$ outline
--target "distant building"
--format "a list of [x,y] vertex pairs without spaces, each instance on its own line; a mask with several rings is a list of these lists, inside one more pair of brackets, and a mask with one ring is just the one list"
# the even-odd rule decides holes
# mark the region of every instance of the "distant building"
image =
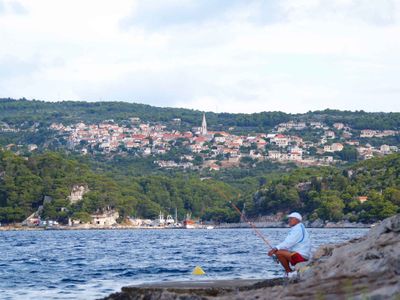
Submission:
[[345,139],[350,139],[352,136],[352,134],[353,133],[349,132],[346,131],[342,133],[342,137]]
[[91,215],[92,221],[91,219],[91,224],[101,226],[108,226],[115,225],[119,216],[118,212],[114,210],[107,210],[106,212],[97,214],[93,214]]
[[205,114],[204,112],[203,115],[202,124],[200,130],[200,134],[204,136],[205,134],[206,136],[208,132],[207,131],[207,126]]
[[383,136],[394,136],[400,132],[397,132],[393,130],[384,130],[382,133]]
[[280,134],[277,134],[273,139],[272,137],[271,142],[275,143],[276,145],[280,147],[284,147],[288,146],[289,142],[289,138],[284,135]]
[[174,118],[173,120],[172,118],[172,123],[175,125],[181,125],[181,119],[179,118]]
[[377,132],[375,130],[371,130],[367,129],[365,130],[361,130],[360,137],[361,138],[370,138],[376,135]]
[[139,121],[141,121],[139,117],[131,117],[133,118],[129,118],[129,119],[132,124],[137,124],[141,122]]
[[320,159],[324,162],[333,162],[334,160],[332,156],[324,156]]
[[381,145],[380,148],[380,152],[383,154],[390,154],[392,152],[390,146],[385,144],[383,145]]
[[342,130],[344,128],[344,124],[342,123],[334,123],[333,126],[335,128],[338,130]]
[[269,151],[268,152],[268,158],[272,160],[277,160],[281,157],[281,153],[279,151],[275,151],[271,150]]
[[39,147],[35,144],[29,144],[28,147],[28,151],[32,151],[30,152],[37,150],[38,148]]
[[220,166],[218,166],[218,165],[214,163],[209,166],[209,170],[219,171],[220,170]]
[[304,122],[297,122],[299,123],[295,123],[293,128],[296,130],[302,130],[306,128],[307,128],[306,123]]
[[341,143],[334,143],[331,145],[325,145],[324,148],[324,152],[331,152],[342,151],[344,147]]
[[368,196],[359,196],[358,199],[360,203],[363,203],[368,200]]
[[335,132],[331,130],[327,130],[326,132],[325,130],[325,137],[328,139],[335,139]]
[[315,121],[311,121],[310,124],[311,127],[318,128],[322,128],[323,126],[324,125],[320,122]]

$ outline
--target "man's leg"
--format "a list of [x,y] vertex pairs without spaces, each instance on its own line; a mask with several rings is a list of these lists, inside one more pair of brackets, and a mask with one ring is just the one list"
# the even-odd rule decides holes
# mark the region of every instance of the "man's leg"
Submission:
[[290,251],[284,250],[278,250],[275,254],[277,258],[285,269],[286,273],[289,273],[293,271],[290,267],[289,264],[292,253]]

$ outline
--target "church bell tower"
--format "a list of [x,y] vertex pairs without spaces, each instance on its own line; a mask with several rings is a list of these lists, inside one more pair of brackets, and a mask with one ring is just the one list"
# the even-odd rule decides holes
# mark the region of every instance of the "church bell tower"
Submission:
[[203,113],[202,125],[201,127],[200,134],[204,136],[205,135],[207,135],[207,125],[206,120],[205,113]]

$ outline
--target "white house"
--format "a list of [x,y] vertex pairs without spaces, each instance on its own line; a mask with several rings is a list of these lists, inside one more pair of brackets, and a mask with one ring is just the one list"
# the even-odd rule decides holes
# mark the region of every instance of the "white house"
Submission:
[[324,148],[324,152],[331,152],[342,151],[344,147],[341,143],[334,143],[331,145],[325,145]]
[[334,123],[333,126],[335,128],[338,130],[342,130],[344,128],[344,124],[342,123]]
[[91,219],[91,224],[101,226],[111,226],[116,224],[117,223],[116,220],[118,219],[119,215],[117,211],[113,210],[109,210],[103,213],[95,214],[93,214],[91,215],[92,221]]
[[380,152],[383,154],[389,154],[391,153],[391,149],[389,145],[383,144],[385,145],[381,145],[380,148]]
[[376,135],[376,131],[375,130],[371,130],[367,129],[365,130],[361,130],[360,137],[363,138],[368,138],[372,137]]
[[268,150],[268,158],[272,160],[278,160],[280,158],[281,154],[279,151],[274,151],[270,150],[269,152]]
[[280,147],[284,147],[288,146],[289,142],[289,138],[284,135],[280,134],[277,134],[273,139],[272,137],[271,142],[275,143],[276,145]]
[[327,130],[326,132],[325,130],[325,134],[326,138],[330,139],[334,139],[335,137],[335,132],[331,130]]

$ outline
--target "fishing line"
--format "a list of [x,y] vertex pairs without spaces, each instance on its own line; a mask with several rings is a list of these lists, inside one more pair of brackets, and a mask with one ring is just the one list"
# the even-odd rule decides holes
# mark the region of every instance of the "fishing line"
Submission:
[[[266,245],[267,245],[272,249],[274,249],[273,245],[272,247],[271,245],[265,237],[252,222],[249,221],[246,217],[234,203],[230,200],[228,198],[223,192],[219,191],[217,193],[221,195],[239,214],[245,222],[247,222],[258,236],[263,240]],[[240,194],[238,194],[238,199],[240,196]]]
[[245,216],[233,202],[229,200],[228,202],[232,205],[232,206],[240,215],[245,222],[248,223],[255,232],[264,242],[266,244],[272,249],[274,249],[265,237],[252,222],[248,221],[248,220]]

